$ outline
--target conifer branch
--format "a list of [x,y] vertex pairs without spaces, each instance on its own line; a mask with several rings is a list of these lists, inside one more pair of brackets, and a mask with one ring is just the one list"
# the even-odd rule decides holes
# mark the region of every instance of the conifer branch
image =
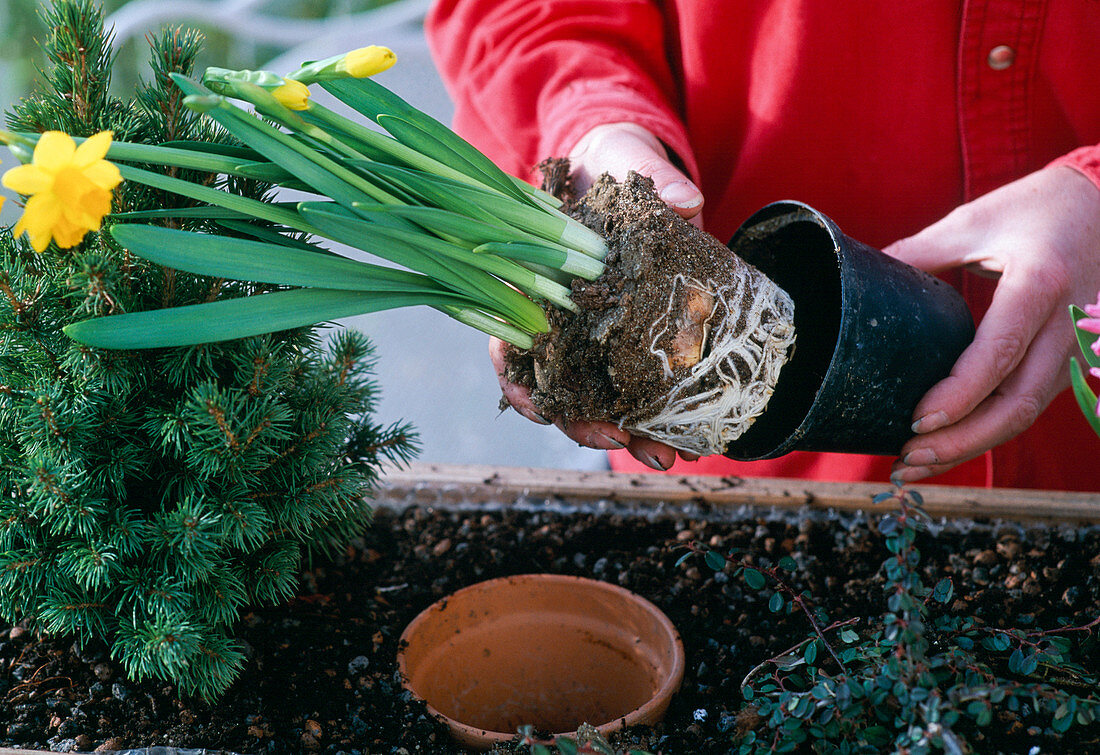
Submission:
[[[91,233],[73,250],[36,253],[23,241],[0,229],[0,401],[0,616],[10,622],[31,619],[47,632],[101,638],[132,678],[155,677],[177,683],[182,692],[213,700],[234,681],[245,661],[229,631],[250,603],[277,603],[291,596],[305,552],[330,547],[329,537],[353,537],[370,517],[364,498],[377,476],[375,450],[411,454],[412,438],[370,424],[375,403],[369,342],[359,333],[337,336],[326,348],[316,328],[301,328],[226,343],[139,352],[103,351],[74,343],[60,329],[83,317],[234,299],[274,287],[164,269],[129,253],[106,234]],[[202,35],[176,28],[151,36],[151,76],[132,99],[117,100],[108,95],[112,58],[101,15],[93,0],[54,0],[43,16],[52,32],[44,44],[43,86],[15,106],[6,119],[16,132],[59,130],[82,137],[107,129],[135,145],[182,144],[240,154],[227,135],[184,107],[170,74],[191,75]],[[159,173],[247,201],[264,200],[269,184],[181,166]],[[116,190],[114,210],[139,212],[196,205],[195,201],[127,181]],[[277,224],[234,226],[210,217],[191,216],[163,221],[182,230],[228,231],[235,236],[273,233],[288,242],[302,238]]]

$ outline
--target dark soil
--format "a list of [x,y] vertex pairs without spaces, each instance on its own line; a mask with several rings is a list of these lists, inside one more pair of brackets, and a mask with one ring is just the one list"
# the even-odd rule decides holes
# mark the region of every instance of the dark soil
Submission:
[[[537,507],[493,513],[411,509],[404,513],[380,512],[372,529],[335,561],[320,563],[302,574],[300,595],[287,606],[254,610],[238,626],[250,657],[244,675],[216,706],[178,697],[171,685],[156,681],[130,682],[98,646],[78,649],[72,639],[38,639],[22,628],[0,628],[0,744],[65,751],[170,745],[253,752],[454,753],[444,730],[397,683],[394,658],[400,632],[417,613],[449,592],[485,579],[518,573],[549,572],[588,576],[629,587],[663,608],[682,633],[689,662],[683,686],[660,727],[632,732],[630,740],[667,754],[728,753],[742,703],[738,686],[748,669],[806,637],[807,627],[801,617],[770,613],[767,592],[758,594],[694,561],[676,568],[677,545],[693,538],[715,546],[744,548],[757,561],[792,554],[800,567],[794,576],[834,618],[881,616],[884,600],[879,566],[885,554],[873,522],[858,518],[758,516],[730,523],[553,512]],[[1100,531],[1002,525],[947,532],[920,542],[929,582],[951,574],[957,593],[948,610],[998,626],[1016,625],[1022,615],[1033,615],[1036,627],[1056,627],[1060,618],[1082,625],[1100,614]],[[1049,721],[1004,714],[986,729],[965,731],[978,752],[1096,753],[1100,751],[1100,727],[1074,728],[1061,740],[1048,737]],[[1094,636],[1079,646],[1080,659],[1093,674],[1100,672],[1100,651]]]
[[[510,379],[532,389],[532,400],[544,416],[631,423],[652,417],[664,404],[668,389],[685,377],[698,357],[699,348],[690,362],[672,360],[671,371],[654,352],[674,353],[676,336],[702,319],[691,315],[686,286],[676,281],[677,275],[719,287],[736,286],[735,281],[749,279],[742,304],[754,296],[766,278],[713,237],[681,218],[658,197],[650,179],[632,172],[622,184],[603,175],[576,204],[569,201],[568,184],[561,178],[569,163],[557,161],[543,166],[547,176],[546,189],[565,196],[569,213],[605,238],[609,247],[606,272],[595,281],[574,280],[572,298],[581,310],[574,314],[546,306],[552,332],[538,338],[532,352],[510,351]],[[703,314],[715,321],[740,317],[740,311],[730,312],[720,300]],[[655,327],[668,312],[668,327],[662,336]],[[696,337],[705,352],[708,344]]]

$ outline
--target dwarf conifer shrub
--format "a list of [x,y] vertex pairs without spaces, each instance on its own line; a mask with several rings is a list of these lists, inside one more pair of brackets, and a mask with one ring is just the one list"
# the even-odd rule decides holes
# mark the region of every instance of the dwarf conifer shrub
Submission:
[[[90,316],[140,311],[242,297],[281,288],[182,273],[124,253],[107,232],[91,233],[72,250],[50,246],[40,255],[6,229],[0,231],[0,616],[11,622],[27,619],[42,631],[106,642],[131,676],[171,679],[184,691],[212,699],[232,683],[244,660],[231,630],[244,605],[285,601],[293,592],[304,552],[339,545],[369,522],[368,495],[381,460],[406,460],[416,441],[406,426],[381,427],[373,422],[372,351],[364,336],[348,330],[324,345],[318,328],[302,328],[215,344],[132,352],[95,350],[67,338],[61,328]],[[44,86],[7,115],[8,128],[21,132],[61,131],[86,137],[108,129],[129,142],[235,152],[241,148],[207,121],[186,110],[169,74],[190,74],[202,40],[197,33],[171,29],[151,39],[152,79],[127,101],[108,93],[112,58],[100,11],[90,0],[57,0],[46,12]],[[115,191],[114,210],[136,212],[186,206],[190,200],[129,181]],[[167,174],[261,200],[269,187],[257,181],[165,168]],[[209,216],[170,220],[173,228],[253,235],[265,233],[262,221],[213,220]]]

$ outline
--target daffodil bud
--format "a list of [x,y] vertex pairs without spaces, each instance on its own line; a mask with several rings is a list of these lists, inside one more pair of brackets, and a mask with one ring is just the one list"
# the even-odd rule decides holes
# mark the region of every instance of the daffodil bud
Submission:
[[354,50],[346,54],[336,68],[338,72],[346,72],[351,78],[366,78],[386,70],[393,66],[396,61],[396,55],[388,48],[376,45],[372,45]]
[[302,111],[309,109],[309,101],[310,93],[308,87],[300,82],[289,78],[281,85],[271,90],[271,93],[279,103],[291,110]]
[[206,70],[203,77],[203,84],[216,94],[248,101],[266,111],[270,111],[274,103],[288,110],[301,111],[309,109],[310,93],[306,85],[299,81],[282,77],[269,71],[234,70],[212,67]]
[[391,49],[382,46],[372,45],[318,61],[308,62],[296,71],[289,74],[285,78],[296,80],[306,84],[322,81],[346,78],[365,78],[386,70],[395,64],[396,56]]

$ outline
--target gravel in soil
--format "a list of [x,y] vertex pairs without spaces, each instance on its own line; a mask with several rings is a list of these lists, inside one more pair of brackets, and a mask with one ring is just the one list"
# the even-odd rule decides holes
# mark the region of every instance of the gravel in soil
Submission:
[[[738,686],[748,669],[806,637],[807,627],[798,615],[773,614],[767,607],[769,592],[752,592],[740,581],[691,561],[676,568],[677,546],[692,538],[721,548],[740,547],[759,560],[792,555],[800,567],[793,578],[811,592],[832,618],[881,616],[883,599],[879,566],[886,555],[872,519],[812,516],[790,519],[764,515],[730,523],[513,509],[491,513],[415,508],[401,513],[379,510],[374,526],[339,557],[303,571],[299,595],[284,607],[257,609],[245,616],[237,632],[246,644],[248,663],[242,676],[216,705],[177,696],[172,685],[156,681],[130,682],[99,645],[80,647],[71,639],[39,638],[21,626],[0,628],[0,745],[67,751],[109,750],[164,745],[240,752],[456,753],[445,732],[397,682],[395,659],[399,634],[416,613],[450,592],[482,580],[519,573],[550,572],[585,576],[622,585],[653,601],[668,614],[683,636],[689,662],[682,689],[661,726],[631,731],[625,741],[667,753],[728,753],[742,702]],[[950,611],[976,616],[992,626],[1011,626],[1023,614],[1034,616],[1036,627],[1055,627],[1062,618],[1081,625],[1100,613],[1100,531],[993,525],[942,532],[919,542],[929,583],[949,574],[957,585]],[[1100,730],[1075,728],[1058,741],[1046,737],[1046,721],[1008,717],[983,730],[966,732],[978,752],[1100,752]],[[1100,672],[1100,654],[1095,636],[1084,642],[1081,659],[1092,674]]]

